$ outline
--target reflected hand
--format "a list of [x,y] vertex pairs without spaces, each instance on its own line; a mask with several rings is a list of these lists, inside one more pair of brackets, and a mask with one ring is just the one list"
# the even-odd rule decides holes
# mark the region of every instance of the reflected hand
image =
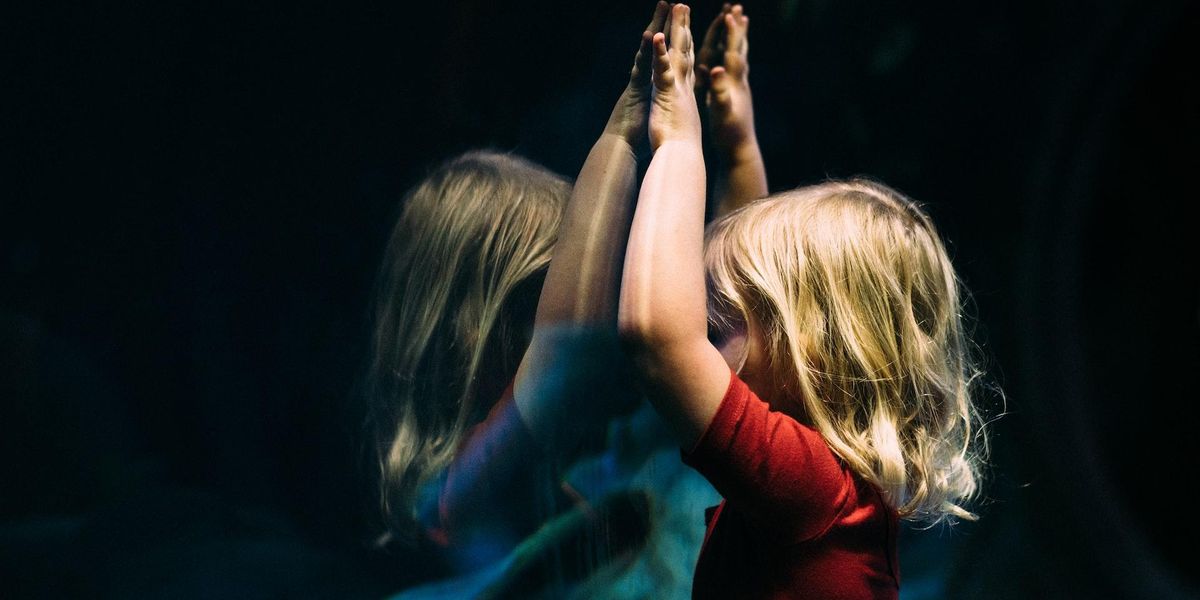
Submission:
[[642,36],[641,44],[630,72],[629,82],[610,116],[604,132],[621,136],[633,147],[645,135],[649,100],[651,91],[651,64],[653,57],[653,49],[652,42],[654,35],[663,31],[670,8],[668,3],[660,0],[657,4],[652,18]]
[[720,12],[707,29],[696,69],[698,91],[704,92],[714,144],[723,155],[733,155],[749,144],[756,144],[752,103],[748,75],[748,19],[742,6],[725,4]]

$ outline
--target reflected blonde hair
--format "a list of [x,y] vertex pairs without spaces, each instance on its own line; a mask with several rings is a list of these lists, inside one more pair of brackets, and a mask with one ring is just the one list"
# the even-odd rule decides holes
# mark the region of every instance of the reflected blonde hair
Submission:
[[410,540],[415,530],[415,506],[418,487],[449,464],[467,430],[483,418],[511,380],[528,343],[538,297],[571,188],[570,182],[528,161],[509,155],[477,150],[443,163],[407,194],[402,212],[391,234],[378,281],[372,356],[366,389],[371,406],[369,419],[378,459],[382,511],[392,532]]
[[824,183],[764,198],[713,223],[707,231],[705,261],[710,290],[710,327],[721,335],[745,330],[749,324],[758,332],[769,363],[765,368],[773,406],[818,430],[832,449],[851,469],[882,491],[887,501],[904,518],[933,524],[949,518],[976,519],[962,506],[976,494],[986,445],[971,391],[980,374],[970,356],[973,348],[964,330],[959,282],[945,248],[929,217],[915,203],[882,183],[857,179]]

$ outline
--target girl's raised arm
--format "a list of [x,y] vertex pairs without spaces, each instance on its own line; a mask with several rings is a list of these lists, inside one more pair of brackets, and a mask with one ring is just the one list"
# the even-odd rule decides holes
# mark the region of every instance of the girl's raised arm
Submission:
[[730,370],[720,354],[707,338],[706,288],[702,261],[705,202],[705,168],[702,155],[700,121],[694,96],[693,47],[689,26],[690,9],[681,3],[672,7],[667,34],[654,34],[653,91],[649,124],[651,145],[655,152],[641,187],[626,254],[618,326],[652,401],[687,449],[700,439],[717,410],[730,381]]
[[767,175],[756,135],[749,80],[748,39],[749,18],[740,4],[731,5],[726,3],[708,28],[698,56],[697,73],[698,91],[704,93],[708,114],[708,126],[717,161],[716,184],[717,215],[721,216],[768,195]]
[[650,90],[651,39],[662,30],[668,10],[667,2],[659,2],[631,70],[630,80],[584,164],[573,189],[539,301],[530,345],[522,358],[512,389],[512,403],[502,400],[484,422],[474,428],[456,455],[438,499],[435,531],[470,569],[500,558],[554,513],[561,475],[556,466],[569,463],[578,452],[583,438],[606,424],[608,416],[637,399],[636,392],[621,375],[623,359],[615,332],[621,271],[632,215],[636,168],[635,144],[645,136]]
[[616,103],[604,130],[590,152],[575,183],[537,309],[532,340],[519,368],[513,394],[522,419],[538,438],[557,444],[559,450],[569,449],[579,435],[574,426],[601,420],[615,409],[613,394],[634,397],[633,390],[611,390],[608,382],[619,381],[620,355],[615,334],[621,274],[632,214],[637,165],[634,148],[645,136],[651,89],[652,37],[663,30],[670,5],[660,1],[642,39],[626,88]]

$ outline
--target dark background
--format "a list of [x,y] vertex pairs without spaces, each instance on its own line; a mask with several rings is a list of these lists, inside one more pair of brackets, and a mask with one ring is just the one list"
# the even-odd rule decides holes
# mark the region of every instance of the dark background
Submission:
[[[35,3],[1,13],[0,222],[0,596],[150,597],[374,597],[416,576],[368,549],[355,386],[361,373],[371,281],[402,191],[438,160],[480,146],[519,152],[565,175],[575,175],[622,84],[651,2],[446,3]],[[992,425],[993,465],[980,523],[904,534],[906,597],[1197,597],[1200,577],[1185,553],[1200,533],[1192,491],[1199,469],[1192,421],[1200,363],[1200,296],[1193,228],[1200,116],[1198,8],[1189,2],[847,3],[789,0],[747,3],[757,123],[773,191],[831,176],[871,174],[928,204],[970,289],[992,378],[1007,392],[1006,415]],[[718,3],[693,5],[699,35]]]

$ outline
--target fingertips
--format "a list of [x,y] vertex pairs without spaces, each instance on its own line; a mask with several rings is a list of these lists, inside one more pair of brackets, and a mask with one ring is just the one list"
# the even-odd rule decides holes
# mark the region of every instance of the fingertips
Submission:
[[672,14],[672,22],[671,33],[672,47],[685,54],[689,54],[693,51],[690,27],[690,7],[681,3],[673,5]]
[[670,24],[670,32],[672,40],[682,40],[684,35],[690,30],[688,30],[690,15],[690,10],[688,6],[681,3],[672,5]]
[[741,51],[745,40],[749,18],[743,14],[743,10],[741,5],[735,5],[731,11],[725,16],[726,42],[726,47],[727,51]]
[[736,27],[744,29],[748,23],[749,17],[744,14],[744,10],[742,5],[735,5],[729,12],[726,22],[729,27]]

